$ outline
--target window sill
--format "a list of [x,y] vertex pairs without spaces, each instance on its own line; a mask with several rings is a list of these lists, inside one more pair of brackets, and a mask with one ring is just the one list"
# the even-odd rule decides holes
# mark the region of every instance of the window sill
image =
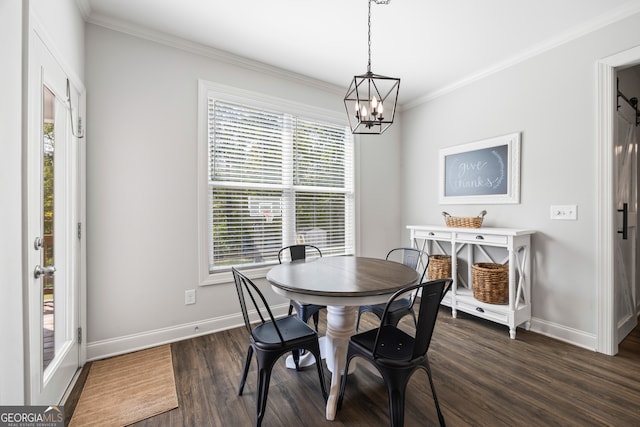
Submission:
[[[233,283],[233,276],[231,270],[218,272],[209,274],[200,280],[200,286],[208,286],[213,285]],[[261,279],[266,277],[267,273],[274,265],[268,265],[249,269],[250,268],[245,269],[239,268],[241,272],[251,279]]]

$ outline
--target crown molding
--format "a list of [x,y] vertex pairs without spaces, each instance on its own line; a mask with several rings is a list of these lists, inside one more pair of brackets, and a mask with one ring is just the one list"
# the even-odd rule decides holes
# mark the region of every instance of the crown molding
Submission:
[[[208,46],[164,33],[110,18],[92,11],[90,0],[75,0],[85,22],[202,56],[218,61],[268,75],[293,81],[314,88],[338,95],[342,95],[344,91],[343,87],[261,62]],[[399,101],[398,111],[402,112],[429,102],[450,93],[558,47],[640,12],[640,4],[636,1],[630,1],[625,4],[580,26],[571,29],[556,37],[475,73],[405,103]]]
[[556,37],[537,45],[532,48],[478,72],[468,76],[451,84],[431,92],[402,105],[401,112],[421,105],[485,78],[491,75],[514,66],[527,60],[570,42],[594,32],[609,25],[617,22],[636,14],[640,12],[640,4],[637,2],[629,2],[624,5],[614,10],[580,26],[571,29]]
[[[97,13],[91,13],[84,21],[95,25],[167,46],[253,71],[276,77],[294,81],[304,85],[328,92],[342,95],[344,88],[333,84],[280,68],[215,48],[164,33],[110,18]],[[83,3],[88,0],[76,0]]]
[[91,10],[92,10],[89,0],[76,0],[76,3],[79,10],[85,22],[87,21],[91,14]]

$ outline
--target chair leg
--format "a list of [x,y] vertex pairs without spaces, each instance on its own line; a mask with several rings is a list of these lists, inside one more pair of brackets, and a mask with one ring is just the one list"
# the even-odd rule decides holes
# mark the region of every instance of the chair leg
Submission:
[[302,355],[304,350],[294,349],[296,350],[292,350],[292,355],[296,371],[300,371],[299,360],[300,356]]
[[[297,313],[298,316],[303,322],[308,323],[309,318],[312,316],[316,332],[318,332],[319,316],[319,311],[317,311],[310,316],[308,311],[303,308],[301,312]],[[305,351],[304,349],[299,349],[296,356],[294,352],[294,361],[297,371],[301,370],[300,369],[299,364],[299,358],[303,356]]]
[[403,389],[399,389],[393,390],[389,389],[389,401],[390,423],[391,427],[404,427],[404,417],[405,397],[405,393]]
[[320,383],[322,395],[325,402],[326,403],[328,396],[328,394],[326,390],[326,386],[325,382],[324,373],[322,366],[322,361],[319,344],[318,346],[314,346],[310,349],[307,350],[313,354],[315,361],[316,365]]
[[248,347],[247,354],[244,369],[239,388],[238,395],[242,395],[244,386],[245,384],[250,365],[252,356],[253,354],[253,348],[251,345]]
[[327,384],[324,378],[324,369],[322,369],[322,355],[320,352],[320,345],[318,345],[318,349],[316,351],[313,355],[316,359],[316,364],[318,371],[318,378],[320,381],[320,390],[322,393],[322,397],[324,400],[325,405],[329,397],[329,393],[327,391]]
[[[296,371],[300,371],[299,358],[303,356],[304,352],[304,349],[293,350],[293,356],[294,362],[296,369]],[[299,309],[301,310],[296,309],[296,316],[301,320],[306,323],[308,323],[309,316],[307,311],[304,306]],[[317,312],[313,316],[315,327],[316,333],[318,330],[318,326],[319,316]],[[291,315],[293,306],[291,304],[289,307],[289,315]]]
[[359,325],[361,318],[362,315],[365,311],[362,310],[362,307],[359,307],[357,316],[356,329],[355,327],[356,334],[359,330]]
[[417,328],[417,319],[415,315],[415,313],[413,309],[411,309],[410,313],[413,318],[415,328],[416,326]]
[[268,395],[270,379],[271,371],[271,365],[267,368],[260,367],[258,375],[259,375],[258,393],[257,400],[257,417],[256,426],[260,427],[265,413]]
[[387,372],[383,368],[381,372],[387,385],[389,405],[389,409],[390,427],[402,427],[404,424],[404,417],[405,399],[406,387],[412,371],[410,370],[393,370],[393,372]]
[[[338,410],[341,408],[343,401],[348,376],[350,361],[351,363],[352,356],[348,354],[344,370],[342,376],[340,388],[337,405],[336,406]],[[337,373],[332,374],[336,375]]]
[[293,305],[291,304],[290,303],[288,311],[288,315],[292,315],[293,309]]
[[446,426],[444,418],[439,405],[435,388],[432,377],[432,375],[428,359],[425,359],[425,364],[432,393],[438,416],[439,422],[441,427],[445,427]]

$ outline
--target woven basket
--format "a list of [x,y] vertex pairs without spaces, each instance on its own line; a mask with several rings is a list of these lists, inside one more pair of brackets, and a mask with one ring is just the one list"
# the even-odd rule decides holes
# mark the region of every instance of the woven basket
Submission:
[[430,255],[429,260],[427,271],[428,279],[430,280],[434,280],[451,277],[451,256],[447,255]]
[[491,263],[477,263],[472,266],[472,286],[474,298],[482,302],[493,304],[507,304],[509,297],[508,289],[509,273],[509,268],[507,265]]
[[452,217],[448,212],[442,212],[442,214],[445,218],[446,225],[449,227],[468,228],[480,228],[482,224],[484,216],[487,214],[486,210],[484,210],[476,217]]

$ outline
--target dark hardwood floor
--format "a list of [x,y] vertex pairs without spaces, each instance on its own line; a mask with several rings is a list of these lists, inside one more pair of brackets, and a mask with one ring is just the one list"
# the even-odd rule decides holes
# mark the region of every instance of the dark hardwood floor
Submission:
[[[640,328],[636,329],[622,344],[618,355],[610,357],[519,329],[516,340],[509,340],[507,328],[460,313],[457,319],[452,319],[449,309],[442,306],[429,352],[437,394],[448,426],[640,426]],[[243,396],[236,396],[248,340],[243,329],[238,328],[172,344],[174,366],[179,408],[135,424],[141,426],[250,426],[255,424],[256,373],[253,361]],[[349,379],[344,404],[333,422],[325,420],[323,403],[315,369],[311,368],[298,372],[286,369],[283,360],[274,368],[263,426],[385,426],[389,424],[386,389],[380,378],[361,366]],[[418,370],[410,381],[405,411],[405,426],[437,426],[437,418],[426,374]],[[366,313],[362,327],[373,327],[375,317]],[[408,316],[401,322],[406,327],[412,327]]]

